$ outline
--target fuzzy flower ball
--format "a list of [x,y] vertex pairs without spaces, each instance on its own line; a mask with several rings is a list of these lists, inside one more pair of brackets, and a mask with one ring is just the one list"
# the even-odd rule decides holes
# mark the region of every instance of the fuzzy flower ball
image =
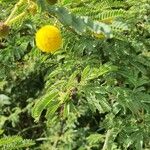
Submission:
[[37,47],[43,52],[50,53],[52,53],[56,51],[60,48],[61,48],[62,44],[62,39],[60,31],[57,27],[50,25],[46,25],[44,26],[37,31],[35,39]]

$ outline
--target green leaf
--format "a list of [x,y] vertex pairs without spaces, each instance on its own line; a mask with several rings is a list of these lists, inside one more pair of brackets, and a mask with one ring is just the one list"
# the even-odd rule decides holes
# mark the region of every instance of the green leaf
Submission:
[[87,142],[91,145],[98,144],[101,142],[101,143],[105,141],[104,140],[105,136],[101,134],[96,133],[92,133],[94,134],[90,134],[87,138]]
[[0,145],[1,149],[6,150],[11,150],[21,148],[29,147],[35,144],[35,142],[29,139],[24,139],[20,136],[7,136],[0,139]]
[[37,0],[37,3],[40,9],[39,8],[40,12],[46,10],[46,0],[45,1],[43,0]]
[[89,18],[91,17],[77,16],[69,12],[66,8],[62,7],[55,6],[53,7],[48,8],[48,11],[53,14],[57,16],[58,20],[63,24],[69,28],[73,28],[78,34],[85,34],[88,30],[89,28],[92,32],[97,33],[101,33],[101,32],[105,34],[107,38],[112,36],[111,32],[111,28],[110,26],[103,23],[97,22],[99,21],[95,21],[91,19]]
[[47,107],[47,111],[45,117],[48,119],[46,120],[51,120],[54,116],[54,115],[57,110],[61,105],[62,103],[61,102],[57,100],[52,100],[54,101],[50,101]]
[[3,94],[0,94],[0,107],[1,107],[5,105],[10,105],[11,104],[10,99],[11,98]]
[[34,120],[38,121],[42,112],[49,104],[52,100],[55,100],[58,95],[58,91],[54,90],[55,91],[51,91],[45,96],[40,99],[37,100],[32,110],[32,116],[36,119]]

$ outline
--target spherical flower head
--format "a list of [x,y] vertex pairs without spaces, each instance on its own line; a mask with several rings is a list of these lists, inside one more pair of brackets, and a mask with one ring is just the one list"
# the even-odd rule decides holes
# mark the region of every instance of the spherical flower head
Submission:
[[28,12],[33,15],[35,15],[37,13],[38,7],[38,6],[35,2],[31,1],[30,0],[30,4],[28,8]]
[[36,42],[37,47],[43,52],[50,53],[52,53],[56,51],[61,48],[62,44],[62,39],[60,31],[57,27],[50,25],[46,25],[44,26],[37,31],[35,40]]

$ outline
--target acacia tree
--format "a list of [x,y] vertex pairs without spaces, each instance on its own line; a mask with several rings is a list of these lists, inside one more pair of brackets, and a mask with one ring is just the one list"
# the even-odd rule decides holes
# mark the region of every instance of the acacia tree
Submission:
[[150,72],[149,41],[150,27],[150,0],[119,0],[85,0],[81,1],[73,0],[62,0],[58,1],[48,0],[39,0],[35,1],[31,0],[16,0],[12,1],[8,0],[1,0],[0,5],[2,12],[1,14],[0,33],[1,38],[0,49],[0,105],[1,109],[0,120],[1,134],[0,145],[1,149],[20,149],[31,146],[31,149],[36,149],[81,150],[125,150],[127,149],[148,150],[150,147]]

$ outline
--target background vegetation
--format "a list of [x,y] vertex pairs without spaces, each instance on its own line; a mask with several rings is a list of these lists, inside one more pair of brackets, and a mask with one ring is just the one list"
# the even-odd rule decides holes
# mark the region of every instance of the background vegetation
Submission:
[[[45,0],[29,1],[23,0],[21,5],[17,9],[15,16],[26,12],[23,16],[10,21],[9,23],[10,27],[9,35],[0,41],[0,132],[1,136],[0,143],[0,149],[9,150],[13,149],[56,150],[150,150],[150,0],[61,0],[57,3],[51,0],[43,1]],[[36,31],[41,27],[47,24],[55,25],[61,29],[63,40],[63,48],[52,55],[43,53],[36,47],[34,39]],[[19,1],[15,0],[0,0],[0,20],[4,22],[12,12],[14,5]],[[51,5],[48,1],[54,4],[56,5]]]

